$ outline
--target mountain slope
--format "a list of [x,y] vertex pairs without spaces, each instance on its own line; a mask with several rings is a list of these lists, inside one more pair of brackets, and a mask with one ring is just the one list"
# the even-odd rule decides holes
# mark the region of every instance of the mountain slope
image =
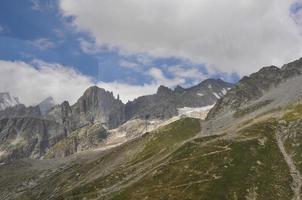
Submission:
[[300,76],[302,71],[302,59],[300,59],[285,65],[281,68],[274,66],[265,67],[258,71],[259,72],[254,73],[247,77],[243,77],[235,87],[230,90],[223,98],[219,100],[215,106],[211,111],[208,116],[209,119],[226,112],[238,109],[238,108],[258,99],[264,95],[269,91],[281,84],[297,76]]
[[0,93],[0,111],[5,109],[9,107],[12,107],[16,105],[20,104],[18,99],[16,97],[12,97],[9,93],[5,92],[4,93]]
[[[40,169],[40,172],[36,171],[34,177],[30,175],[20,177],[22,181],[15,185],[11,185],[9,190],[7,185],[0,184],[2,193],[8,199],[124,199],[138,200],[143,199],[211,199],[215,200],[226,199],[258,199],[265,200],[269,199],[280,200],[296,198],[300,191],[295,192],[295,181],[291,170],[278,144],[278,134],[282,131],[282,142],[286,152],[292,159],[298,170],[302,169],[300,156],[295,156],[300,150],[300,140],[296,140],[299,135],[294,133],[300,129],[302,117],[301,102],[282,109],[261,115],[257,121],[246,121],[240,124],[236,124],[236,131],[226,130],[224,134],[208,136],[203,136],[202,132],[204,124],[195,119],[185,118],[150,133],[113,149],[103,152],[93,152],[79,155],[55,168],[59,170]],[[11,168],[10,163],[0,167],[0,172],[6,172],[6,174],[14,174],[16,169]],[[29,165],[33,167],[21,167],[25,170],[36,169],[35,164],[28,161],[22,165]],[[17,186],[23,189],[19,192],[11,193],[8,191],[15,191]],[[291,126],[291,132],[284,130],[286,126]],[[32,184],[23,184],[27,180],[31,180]],[[0,177],[0,181],[8,177]],[[285,137],[292,133],[292,137]]]
[[153,95],[143,96],[138,98],[131,102],[127,103],[125,108],[126,114],[127,119],[138,118],[144,119],[147,115],[151,119],[165,119],[170,118],[178,114],[178,108],[189,107],[194,107],[192,108],[208,106],[215,104],[218,99],[225,95],[227,91],[234,86],[219,79],[207,79],[196,86],[189,88],[185,89],[180,86],[176,87],[174,91],[166,87],[162,86],[159,87],[157,93]]
[[[87,151],[64,158],[51,160],[55,166],[45,166],[44,161],[38,162],[29,160],[14,163],[27,173],[14,176],[21,171],[12,167],[10,163],[5,164],[0,167],[0,173],[8,175],[0,177],[0,196],[9,199],[97,199],[132,200],[149,199],[153,200],[162,199],[200,199],[204,200],[239,199],[281,200],[288,199],[298,200],[301,196],[302,174],[301,142],[302,118],[302,87],[302,76],[298,69],[300,60],[280,69],[273,67],[265,68],[247,78],[243,78],[237,86],[222,97],[217,106],[206,121],[201,121],[197,119],[183,118],[170,124],[135,138],[109,150],[103,150]],[[159,93],[169,96],[173,93],[182,93],[184,89],[177,86],[176,91],[161,87]]]

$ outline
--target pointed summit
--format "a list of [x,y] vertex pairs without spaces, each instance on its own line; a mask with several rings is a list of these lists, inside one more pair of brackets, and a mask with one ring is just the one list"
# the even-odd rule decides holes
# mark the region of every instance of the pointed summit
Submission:
[[37,105],[39,106],[39,107],[42,115],[46,114],[48,111],[56,105],[56,103],[52,97],[48,97]]
[[13,97],[7,92],[2,92],[4,93],[0,93],[0,110],[3,110],[9,107],[12,107],[21,103],[19,101],[18,98],[14,97]]
[[179,92],[180,93],[184,91],[185,91],[185,89],[179,85],[177,85],[174,90],[175,92]]
[[165,86],[161,85],[161,87],[160,85],[157,91],[157,94],[168,94],[173,92],[171,89]]

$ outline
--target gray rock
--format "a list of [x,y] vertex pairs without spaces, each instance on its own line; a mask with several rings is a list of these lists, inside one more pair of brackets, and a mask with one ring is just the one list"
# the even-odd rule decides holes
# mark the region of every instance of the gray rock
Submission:
[[276,87],[280,84],[294,77],[301,75],[302,67],[302,61],[301,59],[285,65],[281,68],[274,66],[264,67],[257,72],[252,74],[248,76],[243,77],[224,97],[217,101],[217,103],[212,110],[208,113],[208,119],[211,119],[223,114],[224,113],[236,110],[252,101],[259,99],[261,97],[267,92]]
[[227,91],[234,86],[219,79],[218,80],[212,79],[207,79],[196,86],[189,88],[185,89],[179,86],[176,87],[174,91],[164,86],[159,86],[157,93],[153,95],[143,96],[138,98],[131,102],[127,103],[125,108],[127,120],[135,118],[141,118],[143,119],[147,116],[152,119],[165,119],[170,118],[178,114],[177,108],[190,107],[201,107],[215,104],[218,99],[225,95]]
[[21,103],[19,101],[18,98],[14,97],[13,97],[7,92],[2,92],[4,93],[0,93],[0,110],[3,110],[9,107],[12,107]]
[[53,98],[51,97],[49,97],[47,98],[38,104],[39,107],[41,111],[42,115],[44,115],[52,108],[56,105],[56,104]]
[[121,124],[125,122],[124,105],[120,100],[115,98],[112,92],[105,91],[104,89],[95,86],[88,88],[75,104],[72,107],[72,112],[77,123],[84,125],[90,123],[98,122],[102,124],[110,129],[115,128]]

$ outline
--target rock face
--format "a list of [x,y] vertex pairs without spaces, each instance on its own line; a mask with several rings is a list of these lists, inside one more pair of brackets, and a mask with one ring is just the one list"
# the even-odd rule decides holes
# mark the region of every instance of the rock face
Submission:
[[44,115],[52,108],[56,105],[56,104],[53,98],[51,97],[49,97],[47,98],[40,103],[38,105],[42,114]]
[[26,107],[26,106],[22,104],[18,104],[18,105],[11,107],[9,107],[4,110],[0,111],[0,119],[7,118],[24,117],[40,118],[41,116],[40,108],[37,106],[32,106]]
[[3,110],[9,107],[13,107],[14,106],[20,104],[18,98],[14,97],[12,97],[9,93],[5,92],[4,93],[0,93],[0,110]]
[[115,98],[112,92],[109,92],[95,86],[88,88],[75,104],[72,107],[72,112],[76,121],[82,125],[93,122],[98,122],[104,125],[110,129],[116,127],[125,122],[124,105],[120,100]]
[[179,86],[178,86],[173,90],[163,86],[160,86],[156,94],[140,97],[136,99],[132,102],[127,102],[125,110],[127,119],[138,118],[144,119],[147,115],[151,119],[165,119],[170,118],[178,114],[177,108],[190,107],[201,107],[215,104],[217,100],[225,95],[229,89],[230,89],[234,86],[219,79],[218,80],[212,79],[207,79],[196,86],[189,88],[185,89]]
[[301,59],[285,65],[281,68],[274,66],[265,67],[260,70],[259,71],[248,76],[243,77],[235,87],[234,87],[222,98],[218,100],[216,106],[209,112],[208,119],[214,118],[218,115],[231,110],[235,110],[240,107],[254,100],[256,100],[263,96],[269,90],[276,87],[281,83],[285,82],[287,80],[296,76],[301,75],[302,69],[302,59]]
[[46,153],[47,149],[58,141],[64,137],[64,131],[63,127],[59,124],[55,122],[46,120],[40,118],[26,117],[18,117],[14,118],[6,118],[0,120],[0,151],[1,153],[0,160],[12,160],[20,158],[28,157],[33,158],[39,158]]
[[100,124],[96,123],[97,124],[91,124],[78,129],[70,133],[68,136],[61,140],[50,148],[50,149],[45,156],[46,158],[65,157],[73,154],[79,152],[91,149],[97,147],[106,137],[107,139],[108,134],[107,130]]

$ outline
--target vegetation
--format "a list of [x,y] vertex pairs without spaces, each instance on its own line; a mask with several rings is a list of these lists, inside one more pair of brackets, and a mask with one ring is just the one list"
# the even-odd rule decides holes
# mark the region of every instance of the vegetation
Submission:
[[[258,199],[287,199],[293,194],[290,187],[291,179],[288,168],[274,140],[274,134],[271,121],[263,123],[254,125],[241,132],[246,136],[243,140],[242,136],[236,139],[232,140],[222,138],[210,137],[205,140],[195,140],[184,145],[170,156],[165,163],[149,173],[137,182],[116,195],[113,199],[119,200],[122,199],[209,199],[213,200],[230,199],[244,199],[248,196],[256,195]],[[258,141],[265,140],[265,144]]]
[[[242,127],[239,132],[195,138],[200,131],[200,123],[198,119],[184,118],[112,150],[90,162],[75,164],[55,173],[44,179],[32,190],[23,194],[20,199],[32,199],[36,197],[43,199],[91,199],[136,200],[146,199],[151,200],[163,199],[172,200],[176,199],[187,200],[226,200],[247,199],[276,200],[291,199],[293,193],[291,186],[293,180],[290,173],[289,168],[277,144],[276,135],[280,130],[283,135],[286,150],[292,157],[298,169],[302,171],[302,134],[302,122],[302,107],[300,103],[286,108],[278,108],[278,112],[285,114],[279,118],[267,118],[263,121],[251,120]],[[57,195],[51,196],[54,187]],[[53,187],[49,188],[50,183]]]

